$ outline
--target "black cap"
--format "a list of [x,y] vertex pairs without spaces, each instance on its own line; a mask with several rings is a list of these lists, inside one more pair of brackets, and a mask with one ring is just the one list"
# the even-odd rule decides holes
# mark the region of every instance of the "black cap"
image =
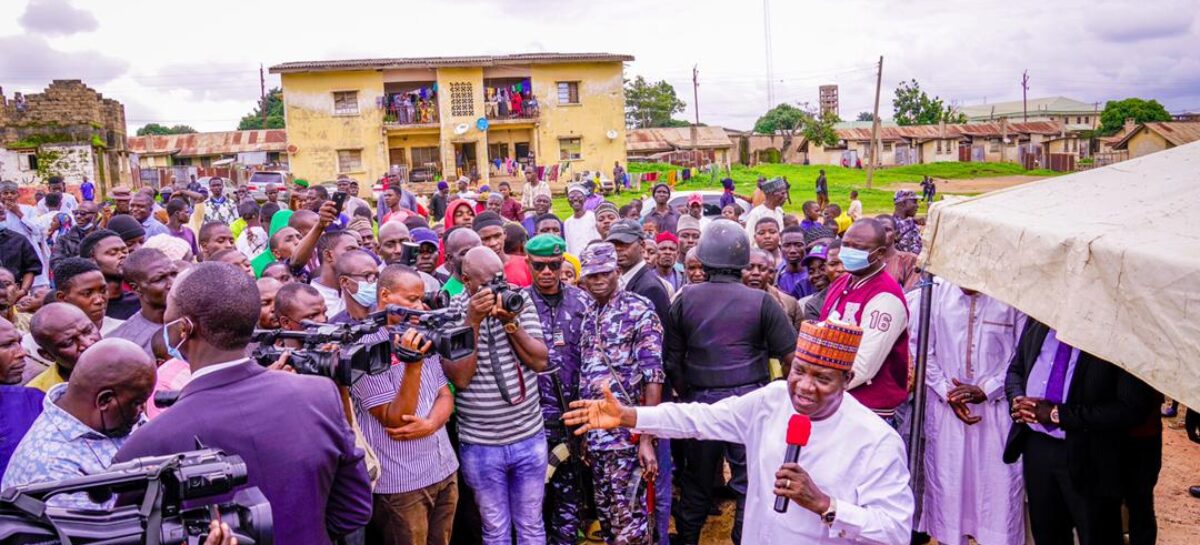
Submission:
[[145,236],[146,232],[142,224],[130,215],[116,215],[111,217],[107,225],[108,229],[117,233],[123,240],[127,242],[136,238]]
[[644,239],[645,235],[641,226],[637,221],[625,219],[613,223],[607,236],[606,241],[616,241],[627,244]]
[[497,213],[490,211],[484,211],[475,217],[472,223],[472,229],[478,231],[484,227],[495,226],[504,226],[504,219]]

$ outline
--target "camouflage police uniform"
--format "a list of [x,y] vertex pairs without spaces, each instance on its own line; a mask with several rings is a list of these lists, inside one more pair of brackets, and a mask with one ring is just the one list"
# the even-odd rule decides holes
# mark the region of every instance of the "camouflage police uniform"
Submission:
[[[540,376],[539,387],[550,461],[555,470],[547,485],[544,507],[545,525],[548,545],[576,545],[582,521],[584,508],[582,480],[591,476],[580,458],[582,453],[571,450],[571,456],[564,460],[561,445],[567,445],[572,436],[570,431],[564,426],[556,388],[551,376]],[[582,317],[590,299],[581,289],[565,284],[560,284],[560,298],[556,300],[542,296],[533,286],[526,289],[536,308],[542,325],[544,340],[549,350],[549,365],[558,369],[557,374],[562,386],[563,402],[568,404],[578,398],[578,380],[580,365],[580,340]]]
[[[663,329],[650,301],[631,292],[618,290],[604,308],[591,301],[583,320],[583,333],[581,337],[582,363],[579,381],[580,397],[586,399],[602,399],[602,386],[608,382],[615,397],[624,405],[640,405],[645,386],[652,383],[663,384],[665,377],[662,365]],[[606,543],[620,545],[648,544],[650,536],[645,483],[641,480],[637,446],[629,430],[619,428],[611,430],[592,430],[587,435],[587,445],[591,457],[596,508]]]

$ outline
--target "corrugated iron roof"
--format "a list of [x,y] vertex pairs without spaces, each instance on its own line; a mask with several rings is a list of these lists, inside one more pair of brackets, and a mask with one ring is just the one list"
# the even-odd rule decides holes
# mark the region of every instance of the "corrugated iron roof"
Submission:
[[[690,126],[679,128],[665,128],[631,129],[626,132],[626,146],[628,152],[649,153],[682,149],[693,149]],[[722,127],[711,126],[696,127],[696,143],[694,147],[700,149],[716,149],[731,148],[733,144]]]
[[466,56],[363,59],[288,62],[269,67],[272,74],[282,73],[316,72],[348,70],[370,70],[416,68],[431,68],[465,66],[495,66],[562,63],[571,62],[629,62],[635,60],[632,55],[601,53],[525,53],[523,54]]
[[[1004,135],[1039,134],[1053,135],[1062,133],[1065,127],[1059,122],[1044,122],[1010,123],[1005,127],[999,122],[987,122],[989,123],[957,124],[936,125],[880,126],[880,141],[886,141],[946,139],[964,137],[1000,137]],[[871,128],[836,128],[839,139],[851,141],[871,141]]]
[[1150,122],[1142,125],[1127,134],[1112,147],[1116,149],[1124,149],[1132,136],[1144,129],[1154,132],[1175,146],[1182,145],[1200,140],[1200,122]]
[[249,152],[284,152],[287,147],[287,132],[283,129],[256,130],[198,133],[133,137],[127,139],[128,152],[152,155],[176,155],[182,157],[222,155]]
[[1010,117],[1027,111],[1031,114],[1038,115],[1056,114],[1077,115],[1094,115],[1099,113],[1095,104],[1087,103],[1065,97],[1059,96],[1029,99],[1026,104],[1019,100],[1013,101],[973,105],[961,107],[959,111],[970,119],[978,120],[993,117]]

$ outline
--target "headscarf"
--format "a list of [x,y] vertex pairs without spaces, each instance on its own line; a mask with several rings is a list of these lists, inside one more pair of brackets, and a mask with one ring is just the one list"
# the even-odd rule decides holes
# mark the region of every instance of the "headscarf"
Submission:
[[[444,220],[447,231],[456,226],[457,226],[454,222],[454,217],[456,209],[461,206],[465,206],[472,211],[472,218],[477,213],[469,201],[462,199],[457,199],[449,203],[446,210]],[[469,228],[470,224],[465,226]]]
[[564,253],[563,256],[564,260],[572,265],[574,269],[576,278],[578,279],[580,275],[581,269],[581,262],[577,257],[570,253]]
[[285,209],[281,209],[273,215],[269,227],[268,236],[272,236],[283,228],[288,226],[290,219],[294,213],[292,210]]

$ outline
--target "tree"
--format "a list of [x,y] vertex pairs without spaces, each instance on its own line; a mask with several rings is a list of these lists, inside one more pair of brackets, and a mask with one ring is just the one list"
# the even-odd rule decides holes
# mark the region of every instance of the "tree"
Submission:
[[862,122],[873,121],[875,116],[870,112],[860,112],[857,116],[856,121]]
[[625,92],[627,125],[634,128],[669,127],[689,126],[689,122],[672,119],[673,115],[684,110],[687,104],[677,98],[674,87],[664,81],[649,83],[640,75],[633,80],[625,80]]
[[840,121],[836,114],[829,112],[818,115],[815,109],[804,103],[797,105],[782,103],[768,111],[755,122],[754,132],[762,134],[781,134],[784,139],[782,151],[786,152],[791,146],[794,136],[799,134],[809,141],[828,147],[836,145],[838,138],[833,126]]
[[1155,100],[1146,100],[1138,98],[1129,98],[1119,101],[1108,101],[1100,117],[1099,133],[1106,136],[1115,134],[1121,131],[1127,118],[1132,118],[1135,123],[1142,123],[1160,121],[1171,121],[1171,116],[1163,106]]
[[238,126],[238,130],[277,129],[285,128],[284,108],[282,90],[278,88],[273,88],[267,93],[266,102],[267,119],[264,127],[262,114],[264,109],[263,100],[261,100],[252,112],[242,117]]
[[919,86],[918,82],[914,79],[909,82],[901,82],[895,91],[895,97],[893,101],[894,119],[898,125],[922,125],[937,124],[943,121],[947,123],[964,123],[966,120],[964,115],[945,105],[941,99],[936,96],[931,99]]
[[182,124],[169,127],[156,123],[149,123],[136,131],[137,136],[162,135],[185,134],[194,133],[198,132],[194,128]]

